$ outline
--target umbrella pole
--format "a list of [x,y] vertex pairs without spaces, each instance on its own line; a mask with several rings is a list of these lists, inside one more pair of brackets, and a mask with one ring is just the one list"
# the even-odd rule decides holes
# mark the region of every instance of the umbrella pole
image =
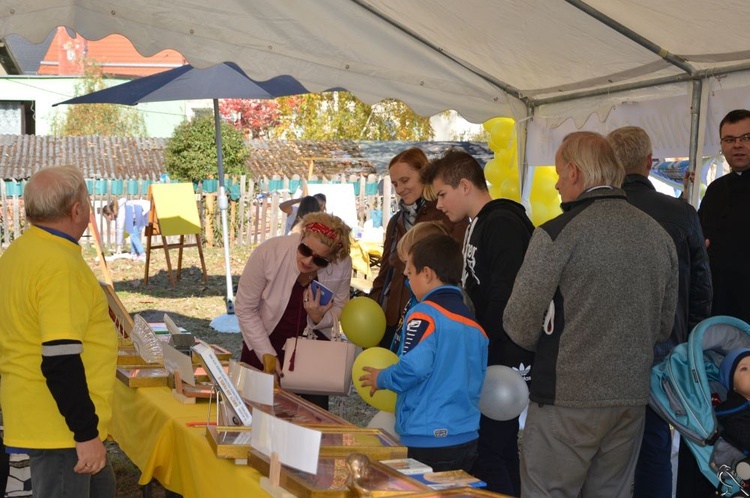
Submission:
[[231,265],[229,247],[228,222],[227,218],[228,200],[225,187],[220,115],[218,104],[218,99],[213,99],[214,116],[218,164],[219,190],[218,203],[221,215],[223,244],[224,248],[226,283],[226,299],[227,313],[212,320],[210,326],[219,332],[239,332],[239,327],[237,319],[234,313],[234,298],[231,271]]

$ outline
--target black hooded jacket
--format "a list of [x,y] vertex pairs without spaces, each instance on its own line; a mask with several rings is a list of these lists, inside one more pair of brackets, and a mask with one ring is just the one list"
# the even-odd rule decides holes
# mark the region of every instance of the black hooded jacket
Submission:
[[529,368],[534,356],[532,352],[522,349],[511,341],[503,328],[503,313],[513,288],[514,281],[523,261],[534,227],[525,212],[525,208],[520,204],[507,199],[497,199],[486,204],[471,223],[467,231],[468,240],[464,248],[465,267],[464,272],[464,288],[475,308],[477,320],[484,329],[490,341],[489,348],[488,365],[502,365],[517,368],[527,381],[529,380]]

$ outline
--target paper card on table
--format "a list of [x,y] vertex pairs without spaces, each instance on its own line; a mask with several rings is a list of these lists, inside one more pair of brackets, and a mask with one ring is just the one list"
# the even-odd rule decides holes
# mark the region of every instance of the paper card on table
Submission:
[[236,382],[237,388],[242,397],[249,401],[266,405],[274,405],[274,376],[270,374],[265,373],[238,366],[239,370],[238,377]]
[[196,385],[193,366],[191,357],[179,351],[175,348],[167,343],[163,343],[162,347],[164,358],[164,365],[168,372],[179,372],[180,377],[183,382],[192,386]]
[[295,425],[275,417],[260,410],[254,410],[251,446],[270,458],[272,452],[278,455],[281,463],[290,467],[312,474],[317,473],[321,436],[321,432]]
[[208,374],[219,390],[226,401],[225,406],[229,406],[234,413],[233,421],[238,425],[250,426],[253,418],[251,414],[228,375],[223,368],[212,348],[204,343],[200,343],[192,346],[192,350],[196,352],[200,357]]

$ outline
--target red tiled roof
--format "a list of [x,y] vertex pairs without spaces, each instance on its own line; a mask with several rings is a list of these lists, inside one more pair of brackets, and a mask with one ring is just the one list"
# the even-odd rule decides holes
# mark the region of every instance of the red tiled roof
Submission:
[[275,174],[290,177],[295,174],[307,178],[311,159],[313,163],[313,175],[329,177],[340,174],[366,174],[377,173],[370,161],[363,157],[357,143],[349,140],[318,141],[302,140],[294,141],[253,139],[248,142],[249,152],[248,169],[255,178],[266,176],[270,177]]
[[129,138],[90,136],[48,136],[26,135],[0,135],[0,178],[21,180],[30,177],[34,172],[45,167],[71,165],[79,167],[86,178],[95,179],[147,179],[158,180],[161,174],[165,173],[164,158],[165,140],[152,138]]
[[147,76],[185,64],[185,59],[179,52],[172,50],[164,50],[150,57],[145,57],[141,55],[127,38],[121,35],[114,34],[98,40],[87,40],[79,35],[75,38],[70,37],[65,28],[59,27],[39,68],[38,75],[79,75],[83,74],[82,60],[94,61],[101,66],[105,73],[114,76],[126,77],[131,76]]

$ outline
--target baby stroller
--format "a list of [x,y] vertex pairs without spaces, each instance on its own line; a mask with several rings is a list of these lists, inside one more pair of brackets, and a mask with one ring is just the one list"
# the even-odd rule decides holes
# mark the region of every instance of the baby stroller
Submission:
[[694,455],[702,472],[716,487],[722,496],[750,496],[750,489],[736,471],[737,463],[746,458],[744,454],[724,440],[713,408],[712,397],[718,395],[721,401],[726,400],[727,390],[719,381],[719,369],[724,357],[729,351],[739,348],[750,348],[750,325],[741,320],[727,316],[717,316],[702,321],[692,330],[687,342],[676,346],[663,362],[653,367],[651,377],[651,389],[649,405],[675,428],[686,442]]

